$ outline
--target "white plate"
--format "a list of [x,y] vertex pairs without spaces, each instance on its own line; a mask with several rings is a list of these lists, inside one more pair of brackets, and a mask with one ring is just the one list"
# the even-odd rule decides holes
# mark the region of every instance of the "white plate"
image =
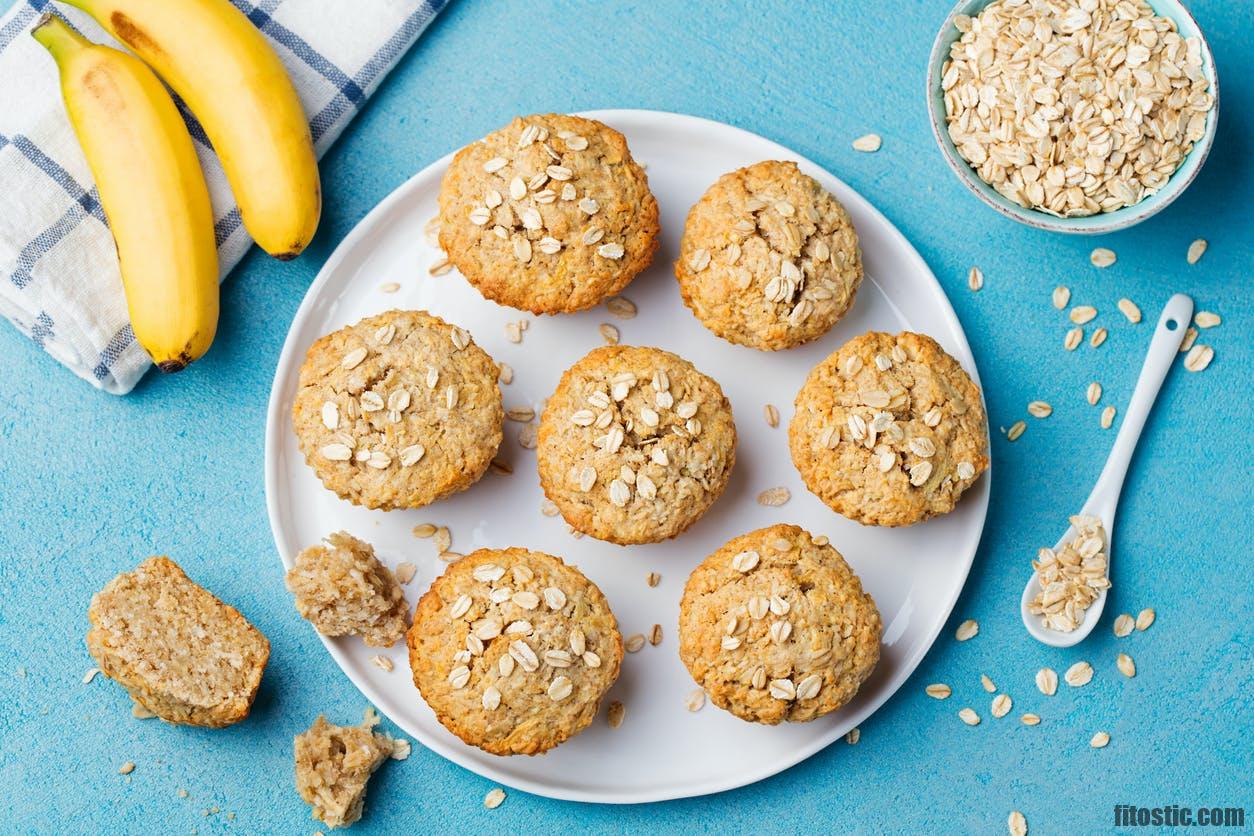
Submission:
[[[323,639],[330,653],[363,694],[399,726],[436,752],[491,780],[548,797],[611,803],[645,802],[717,792],[764,779],[819,751],[865,719],[901,686],[934,641],[962,588],[978,544],[987,508],[990,480],[985,474],[950,515],[908,529],[868,529],[834,514],[805,490],[788,456],[786,430],[796,393],[811,368],[844,342],[868,330],[912,330],[932,335],[977,378],[966,338],[939,284],[914,249],[878,211],[838,179],[780,145],[733,127],[689,116],[647,111],[609,110],[589,113],[624,133],[660,204],[663,234],[655,264],[624,291],[641,311],[633,320],[615,321],[603,307],[574,315],[539,318],[487,302],[456,272],[432,279],[425,270],[440,254],[423,241],[423,227],[436,213],[438,188],[451,154],[412,177],[368,214],[330,257],[295,316],[279,362],[270,402],[266,438],[266,495],[273,534],[285,567],[299,550],[342,528],[372,543],[386,564],[414,561],[420,569],[406,591],[412,606],[442,568],[429,541],[414,539],[411,528],[424,520],[449,526],[457,553],[484,547],[523,546],[559,555],[585,572],[606,593],[625,637],[662,624],[664,642],[626,656],[621,677],[608,696],[626,705],[626,720],[616,731],[600,717],[592,727],[544,756],[502,758],[463,744],[439,724],[410,681],[403,642],[386,652],[397,668],[388,674],[368,661],[375,652],[356,639]],[[469,330],[486,352],[516,369],[514,383],[502,387],[506,406],[537,407],[550,395],[564,369],[602,342],[597,325],[612,321],[626,343],[658,346],[677,352],[719,381],[732,403],[740,438],[735,470],[725,494],[696,526],[672,542],[627,548],[571,536],[561,518],[543,517],[534,454],[516,443],[520,424],[508,423],[501,455],[515,468],[511,476],[490,473],[471,489],[423,510],[382,512],[357,508],[323,489],[297,448],[289,413],[306,347],[329,331],[393,307],[426,309]],[[685,697],[696,688],[677,655],[678,604],[687,575],[699,560],[734,536],[774,522],[791,522],[825,535],[847,557],[880,607],[885,625],[882,662],[852,704],[818,721],[769,727],[745,723],[709,705],[695,715],[685,709]],[[707,332],[682,303],[671,270],[687,210],[719,175],[762,159],[793,159],[838,197],[851,214],[863,246],[866,276],[850,314],[817,344],[772,354],[733,346]],[[755,500],[760,490],[786,485],[793,498],[780,508],[763,508]],[[532,320],[521,344],[507,342],[504,325],[519,318]],[[782,426],[771,430],[762,417],[766,402],[779,406]],[[396,280],[403,287],[394,294],[382,293],[379,286]],[[656,589],[644,583],[649,570],[663,576]]]

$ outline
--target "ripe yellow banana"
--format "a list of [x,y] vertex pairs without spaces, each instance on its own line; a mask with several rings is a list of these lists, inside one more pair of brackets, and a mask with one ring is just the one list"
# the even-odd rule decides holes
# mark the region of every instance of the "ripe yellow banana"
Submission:
[[132,325],[136,338],[163,371],[178,371],[205,353],[215,336],[219,309],[218,267],[213,217],[208,191],[188,129],[166,89],[148,67],[129,54],[87,41],[60,18],[46,13],[31,33],[55,58],[67,111],[95,179],[103,209],[115,240]]
[[241,211],[243,223],[256,242],[270,254],[283,260],[297,256],[312,239],[320,217],[321,199],[318,170],[307,119],[293,85],[275,52],[250,20],[226,0],[64,0],[88,13],[156,71],[186,103],[203,127],[221,161]]

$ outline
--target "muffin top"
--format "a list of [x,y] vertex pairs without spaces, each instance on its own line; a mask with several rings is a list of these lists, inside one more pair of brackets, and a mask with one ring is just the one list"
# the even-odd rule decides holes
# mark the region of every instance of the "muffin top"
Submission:
[[449,567],[420,599],[408,637],[409,656],[415,684],[442,724],[466,742],[498,755],[541,753],[579,732],[595,718],[602,697],[618,676],[623,650],[617,623],[601,591],[577,569],[548,554],[511,548],[477,551]]
[[443,181],[440,194],[440,243],[455,266],[488,300],[537,313],[569,312],[589,308],[622,289],[649,264],[657,247],[658,209],[642,168],[632,158],[623,135],[597,121],[573,116],[546,114],[516,118],[510,125],[457,152]]
[[788,431],[792,459],[808,488],[833,510],[863,524],[889,526],[909,525],[952,510],[961,495],[988,466],[987,423],[980,392],[960,365],[929,336],[905,332],[895,335],[869,332],[846,343],[812,370],[796,399],[796,412]]
[[879,660],[882,623],[877,607],[838,551],[795,525],[773,525],[733,539],[698,565],[688,580],[680,607],[680,654],[687,668],[715,704],[745,720],[769,724],[814,719],[848,704]]
[[301,370],[292,416],[301,452],[327,488],[356,504],[384,510],[421,507],[471,485],[486,471],[502,440],[503,410],[496,363],[462,330],[426,312],[394,310],[362,320],[317,340],[310,348]]
[[802,173],[794,162],[766,161],[723,175],[689,211],[675,272],[685,303],[709,330],[730,342],[764,350],[786,349],[818,338],[827,332],[850,308],[863,275],[857,236],[845,208],[812,178]]
[[596,538],[620,544],[654,543],[677,535],[698,519],[723,492],[735,461],[736,432],[729,403],[718,384],[677,355],[652,347],[606,346],[592,351],[565,372],[542,414],[538,437],[538,465],[542,489],[572,527]]

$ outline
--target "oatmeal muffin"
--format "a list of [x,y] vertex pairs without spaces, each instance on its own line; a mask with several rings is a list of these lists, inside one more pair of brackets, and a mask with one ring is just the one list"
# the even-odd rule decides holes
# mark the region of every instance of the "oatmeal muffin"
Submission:
[[300,373],[292,420],[302,453],[325,486],[343,498],[368,508],[386,510],[422,507],[468,487],[484,474],[502,441],[503,409],[496,363],[461,329],[423,311],[392,311],[364,319],[319,339],[310,347]]
[[793,162],[766,161],[723,175],[689,211],[675,272],[684,302],[710,331],[729,342],[763,350],[786,349],[821,337],[849,310],[863,275],[857,235],[843,206]]
[[816,719],[849,703],[879,660],[882,623],[875,603],[836,549],[796,526],[782,524],[764,528],[733,539],[698,565],[688,580],[680,607],[680,655],[690,672],[716,705],[745,720],[769,724]]
[[618,676],[623,650],[617,623],[601,591],[577,569],[550,555],[519,548],[476,551],[447,569],[420,600],[408,635],[409,657],[415,685],[442,724],[465,742],[497,755],[538,754],[556,746],[588,726],[596,715],[602,698]]
[[488,300],[537,313],[559,313],[588,309],[621,290],[650,263],[658,244],[658,209],[642,168],[632,159],[623,135],[599,122],[575,116],[548,114],[516,118],[510,125],[457,152],[443,180],[440,195],[440,244],[451,262]]
[[270,655],[267,639],[236,610],[193,581],[168,557],[147,558],[134,571],[118,575],[93,597],[87,615],[92,626],[85,640],[102,673],[122,685],[136,703],[167,722],[218,728],[238,722],[248,714]]
[[301,616],[312,623],[319,633],[328,636],[358,635],[370,647],[390,647],[405,634],[409,621],[408,605],[398,582],[390,570],[378,561],[370,545],[344,532],[337,532],[327,537],[325,543],[312,546],[301,551],[286,576],[286,585],[294,595],[295,604]]
[[538,433],[538,467],[542,489],[572,527],[595,538],[623,545],[658,542],[680,534],[703,515],[724,490],[735,461],[736,432],[729,403],[718,384],[678,356],[656,348],[609,346],[595,349],[565,372],[542,415]]
[[979,390],[955,360],[928,336],[906,332],[896,335],[870,332],[848,342],[813,369],[795,400],[796,411],[788,432],[792,459],[807,487],[833,510],[864,525],[905,526],[951,511],[961,495],[988,467],[987,422]]
[[321,714],[308,730],[294,738],[296,788],[302,799],[311,805],[311,816],[333,828],[346,827],[358,821],[362,815],[367,785],[372,774],[394,751],[394,742],[385,735],[374,733],[369,720],[359,726],[341,726],[330,724]]

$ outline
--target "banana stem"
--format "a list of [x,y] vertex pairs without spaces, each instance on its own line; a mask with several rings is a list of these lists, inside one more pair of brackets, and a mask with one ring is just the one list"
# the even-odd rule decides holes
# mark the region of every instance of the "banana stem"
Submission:
[[31,31],[32,36],[51,53],[54,59],[60,60],[65,55],[89,45],[89,41],[75,31],[60,17],[50,12],[45,12]]

